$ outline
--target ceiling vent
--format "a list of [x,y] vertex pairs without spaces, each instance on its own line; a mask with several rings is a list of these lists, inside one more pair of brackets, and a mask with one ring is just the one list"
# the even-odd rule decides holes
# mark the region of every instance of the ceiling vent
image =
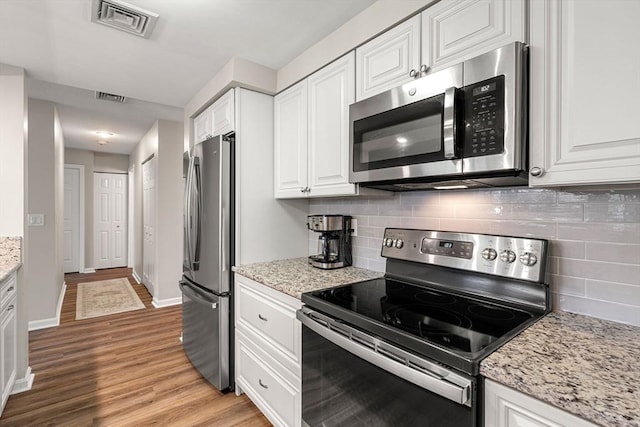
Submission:
[[96,99],[110,101],[119,103],[123,103],[126,101],[126,97],[121,95],[117,95],[104,92],[96,91],[95,94]]
[[156,24],[159,15],[118,0],[92,0],[91,17],[91,21],[98,23],[148,39]]

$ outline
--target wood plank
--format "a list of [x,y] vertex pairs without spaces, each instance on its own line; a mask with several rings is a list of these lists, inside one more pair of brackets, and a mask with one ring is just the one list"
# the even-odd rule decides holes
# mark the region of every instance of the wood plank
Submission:
[[[10,397],[0,420],[0,426],[133,426],[151,425],[172,426],[234,426],[259,427],[271,425],[246,396],[237,397],[232,393],[223,394],[210,385],[191,365],[183,350],[179,339],[181,331],[181,307],[177,306],[155,309],[151,303],[152,299],[144,286],[136,283],[131,274],[131,269],[119,268],[99,271],[91,274],[65,274],[67,290],[63,304],[60,326],[29,332],[30,364],[36,376],[32,390]],[[75,321],[75,303],[78,283],[109,279],[127,276],[146,309]]]

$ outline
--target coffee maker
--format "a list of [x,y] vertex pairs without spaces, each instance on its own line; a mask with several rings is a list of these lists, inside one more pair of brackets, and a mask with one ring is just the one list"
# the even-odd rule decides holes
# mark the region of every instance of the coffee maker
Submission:
[[351,232],[351,216],[337,215],[309,215],[307,225],[309,230],[320,233],[318,240],[318,254],[309,257],[309,263],[313,266],[322,269],[334,269],[352,265]]

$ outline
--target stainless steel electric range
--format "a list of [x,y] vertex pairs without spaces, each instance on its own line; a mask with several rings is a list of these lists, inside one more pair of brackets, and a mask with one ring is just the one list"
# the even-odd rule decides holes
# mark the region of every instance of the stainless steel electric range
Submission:
[[478,234],[387,228],[384,235],[381,255],[387,259],[385,277],[302,294],[303,308],[296,314],[303,324],[302,397],[302,426],[367,426],[476,427],[481,425],[482,381],[479,372],[480,361],[550,311],[549,289],[547,280],[548,244],[547,240]]

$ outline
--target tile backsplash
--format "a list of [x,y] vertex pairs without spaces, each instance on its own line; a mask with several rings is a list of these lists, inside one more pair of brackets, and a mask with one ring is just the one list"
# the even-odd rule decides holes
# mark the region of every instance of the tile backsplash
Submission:
[[[384,198],[315,199],[310,202],[310,214],[340,214],[351,215],[357,219],[358,229],[353,244],[355,266],[384,272],[385,259],[379,256],[384,227],[395,227],[470,232],[543,238],[551,240],[551,287],[554,309],[573,312],[640,326],[640,187],[615,189],[561,190],[518,188],[485,190],[441,191],[396,193]],[[317,246],[317,234],[309,232],[309,251],[314,254]]]

